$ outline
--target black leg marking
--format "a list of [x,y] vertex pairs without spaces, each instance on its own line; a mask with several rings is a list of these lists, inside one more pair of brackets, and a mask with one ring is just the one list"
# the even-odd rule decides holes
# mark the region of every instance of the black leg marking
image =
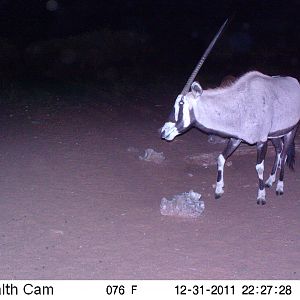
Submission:
[[259,189],[262,190],[266,187],[265,186],[263,180],[259,179]]
[[257,204],[261,204],[262,205],[266,204],[265,195],[265,189],[263,179],[264,164],[264,160],[266,155],[267,149],[267,141],[263,142],[261,142],[257,143],[257,160],[256,169],[258,174],[259,180],[259,187],[257,200]]
[[284,177],[284,166],[281,170],[279,178],[280,181],[283,181]]
[[267,141],[265,142],[261,142],[257,143],[257,165],[262,163],[264,160],[266,155],[267,149]]
[[[259,190],[262,191],[264,190],[265,184],[264,186],[264,181],[260,179],[259,180]],[[259,199],[257,199],[257,204],[260,205],[264,205],[266,204],[266,200],[262,199],[257,198]]]
[[290,147],[294,145],[293,144],[295,136],[297,130],[297,126],[294,128],[288,133],[283,137],[283,149],[280,156],[280,164],[281,168],[279,176],[279,178],[276,189],[276,195],[282,195],[283,193],[283,181],[284,177],[285,165],[287,153]]
[[270,188],[272,185],[275,181],[276,177],[276,173],[279,165],[280,159],[280,155],[282,151],[282,139],[280,138],[272,138],[271,141],[275,149],[275,157],[271,173],[269,178],[266,182],[265,187]]
[[283,143],[281,138],[275,138],[271,140],[272,143],[275,149],[276,157],[275,157],[273,166],[271,174],[274,175],[276,172],[278,164],[278,160],[277,155],[280,155],[282,151],[283,147]]
[[224,165],[226,160],[237,148],[240,144],[241,140],[233,138],[231,138],[228,142],[226,147],[218,159],[218,165],[217,180],[215,193],[215,197],[216,199],[220,198],[224,191],[223,189],[224,185],[223,175],[224,169]]
[[218,170],[217,177],[217,182],[220,182],[222,177],[222,171],[220,170]]

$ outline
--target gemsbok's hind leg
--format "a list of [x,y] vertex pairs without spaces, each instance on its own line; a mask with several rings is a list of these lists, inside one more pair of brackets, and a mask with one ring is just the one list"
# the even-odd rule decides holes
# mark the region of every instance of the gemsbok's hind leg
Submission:
[[230,138],[224,151],[219,156],[217,160],[217,170],[218,168],[215,194],[215,198],[217,199],[221,197],[221,196],[224,192],[224,167],[226,160],[237,148],[240,144],[241,140],[233,138]]
[[261,142],[257,143],[257,159],[256,170],[258,175],[259,181],[259,186],[257,200],[257,204],[261,204],[262,205],[266,204],[266,198],[265,185],[263,179],[264,166],[264,162],[267,150],[267,141],[263,142]]
[[282,195],[283,193],[283,188],[284,184],[283,183],[284,173],[285,163],[287,159],[287,154],[290,148],[295,146],[293,145],[295,136],[297,129],[297,127],[294,128],[294,129],[285,135],[284,134],[283,141],[283,148],[280,157],[280,162],[279,166],[281,170],[280,171],[279,178],[277,183],[276,192],[277,195]]
[[283,146],[282,145],[282,139],[280,138],[272,138],[271,141],[275,149],[275,158],[271,173],[269,177],[265,183],[265,187],[266,187],[270,188],[276,180],[276,173],[279,166],[280,168],[280,155],[282,151]]

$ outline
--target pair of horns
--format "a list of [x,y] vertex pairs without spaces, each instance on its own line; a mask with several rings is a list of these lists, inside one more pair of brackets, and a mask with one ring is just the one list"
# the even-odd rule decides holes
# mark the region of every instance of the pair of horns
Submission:
[[212,41],[211,42],[206,50],[190,76],[186,84],[181,93],[182,95],[186,95],[188,93],[192,83],[197,75],[200,69],[207,57],[211,51],[216,42],[223,31],[225,27],[228,22],[228,19],[226,19],[226,20],[220,28],[219,30]]

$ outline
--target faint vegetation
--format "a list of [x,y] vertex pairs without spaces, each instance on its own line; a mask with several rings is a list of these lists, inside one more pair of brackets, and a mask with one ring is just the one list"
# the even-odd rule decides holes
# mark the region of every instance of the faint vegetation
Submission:
[[[147,82],[151,72],[147,72],[147,66],[151,65],[150,60],[154,58],[150,40],[143,34],[126,30],[118,30],[102,29],[96,31],[64,38],[33,42],[27,45],[18,45],[17,41],[0,40],[0,104],[14,104],[21,105],[30,103],[46,105],[55,101],[61,105],[66,101],[76,102],[93,97],[94,99],[98,96],[104,101],[108,101],[112,98],[116,99],[115,102],[123,103],[123,98],[127,99],[134,103],[139,96],[143,98],[145,84],[151,89],[151,83]],[[152,77],[158,82],[164,82],[158,77]]]
[[26,64],[32,68],[32,72],[38,72],[41,76],[57,80],[88,81],[96,81],[102,86],[108,88],[114,88],[122,86],[125,88],[128,78],[132,79],[139,76],[141,70],[139,68],[142,59],[145,59],[148,51],[144,45],[146,38],[136,33],[128,31],[114,31],[106,29],[101,30],[61,39],[55,39],[47,41],[36,42],[30,45],[26,49]]

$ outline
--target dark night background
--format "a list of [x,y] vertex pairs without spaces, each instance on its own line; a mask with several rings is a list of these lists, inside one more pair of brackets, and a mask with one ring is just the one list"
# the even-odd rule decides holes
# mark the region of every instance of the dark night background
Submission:
[[300,47],[299,38],[299,1],[211,1],[206,0],[198,1],[140,1],[136,0],[120,1],[115,0],[107,1],[65,1],[59,0],[37,1],[22,1],[0,0],[0,79],[2,91],[27,84],[35,86],[47,82],[60,86],[68,84],[86,88],[86,84],[93,84],[99,88],[127,93],[132,92],[142,85],[152,85],[156,88],[163,83],[176,91],[180,90],[192,69],[201,56],[215,33],[227,17],[233,16],[232,20],[200,72],[197,79],[205,85],[217,85],[226,74],[239,75],[247,71],[255,69],[270,74],[288,74],[298,77]]

